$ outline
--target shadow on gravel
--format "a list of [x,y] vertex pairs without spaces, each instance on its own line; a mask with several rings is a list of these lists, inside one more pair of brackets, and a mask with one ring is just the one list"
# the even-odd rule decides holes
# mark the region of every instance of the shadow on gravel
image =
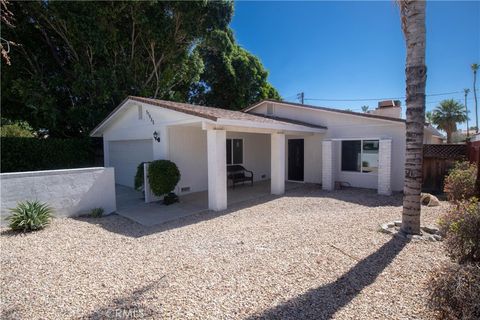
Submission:
[[341,308],[345,306],[351,301],[366,287],[373,283],[380,273],[386,268],[405,246],[410,241],[401,236],[395,236],[376,251],[369,256],[359,262],[352,268],[335,281],[314,289],[312,289],[301,295],[265,311],[261,314],[250,317],[249,320],[266,319],[331,319]]

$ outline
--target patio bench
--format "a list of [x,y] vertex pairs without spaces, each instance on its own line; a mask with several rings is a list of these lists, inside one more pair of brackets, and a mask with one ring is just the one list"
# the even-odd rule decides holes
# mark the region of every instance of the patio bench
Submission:
[[235,188],[235,184],[239,183],[243,183],[247,181],[250,181],[251,185],[253,185],[253,172],[244,168],[243,166],[239,165],[228,165],[227,168],[227,181],[230,180],[232,181],[233,188]]

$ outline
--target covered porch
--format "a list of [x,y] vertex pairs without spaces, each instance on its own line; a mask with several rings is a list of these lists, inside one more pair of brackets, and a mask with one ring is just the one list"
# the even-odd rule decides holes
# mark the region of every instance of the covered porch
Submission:
[[[207,140],[208,208],[215,211],[225,210],[230,202],[229,196],[231,195],[227,190],[228,181],[227,166],[231,160],[228,155],[227,144],[227,136],[232,133],[245,133],[266,136],[269,143],[262,148],[267,149],[269,144],[269,150],[258,150],[258,155],[266,153],[270,160],[269,176],[270,180],[268,183],[271,195],[281,195],[285,193],[286,183],[286,135],[296,135],[307,136],[325,132],[325,128],[315,128],[297,124],[284,124],[258,123],[251,121],[229,120],[222,120],[218,119],[215,123],[202,122],[202,130],[206,132]],[[265,160],[265,154],[262,159]],[[258,157],[257,161],[261,161]]]
[[[209,210],[209,201],[208,191],[196,192],[180,196],[180,202],[168,206],[164,205],[160,202],[155,202],[145,203],[143,194],[131,188],[116,184],[117,213],[144,226],[152,226],[160,224],[196,214]],[[230,187],[227,188],[227,205],[229,206],[261,198],[270,195],[270,180],[261,181],[255,182],[253,186],[247,184],[243,185],[238,185],[234,188]],[[285,192],[301,187],[302,183],[285,182]]]

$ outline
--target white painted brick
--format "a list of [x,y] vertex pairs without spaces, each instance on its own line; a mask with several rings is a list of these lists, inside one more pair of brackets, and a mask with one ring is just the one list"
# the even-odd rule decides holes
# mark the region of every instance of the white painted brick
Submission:
[[391,179],[392,157],[391,158],[392,150],[392,141],[389,139],[381,139],[379,142],[379,161],[378,182],[378,186],[377,193],[383,195],[391,195],[392,191],[391,184],[392,177]]

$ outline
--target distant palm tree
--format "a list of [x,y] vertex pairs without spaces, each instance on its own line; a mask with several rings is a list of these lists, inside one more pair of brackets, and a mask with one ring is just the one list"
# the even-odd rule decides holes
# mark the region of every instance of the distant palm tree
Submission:
[[462,123],[467,120],[467,116],[463,105],[460,103],[452,99],[451,99],[441,101],[439,106],[436,107],[432,115],[432,120],[433,124],[437,125],[437,128],[442,130],[447,133],[447,143],[452,143],[452,134],[457,131],[457,123]]
[[433,123],[433,112],[431,111],[427,111],[425,114],[426,123],[427,122],[431,124]]
[[369,109],[369,106],[367,105],[365,105],[361,107],[362,112],[367,113]]
[[426,36],[425,23],[426,1],[420,0],[397,0],[400,10],[402,26],[406,44],[406,65],[405,69],[406,81],[406,138],[405,161],[404,192],[403,201],[402,222],[401,231],[407,234],[420,234],[421,195],[422,181],[423,149],[424,124],[425,120],[425,101],[426,75],[427,69],[425,63],[425,56]]
[[473,83],[473,90],[474,98],[475,110],[476,128],[476,133],[478,133],[478,111],[476,89],[476,80],[477,70],[479,69],[479,65],[477,63],[473,63],[471,66],[471,70],[472,68],[474,78]]

